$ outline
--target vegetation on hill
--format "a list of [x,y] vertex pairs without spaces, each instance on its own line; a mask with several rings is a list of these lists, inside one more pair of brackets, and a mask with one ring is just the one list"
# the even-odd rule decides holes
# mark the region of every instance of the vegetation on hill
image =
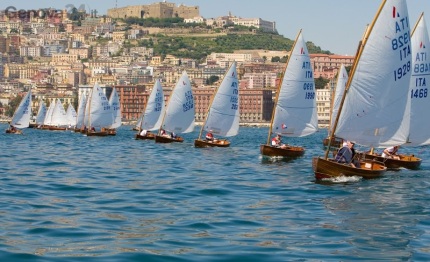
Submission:
[[[255,28],[240,26],[230,26],[223,27],[228,30],[226,35],[222,35],[192,34],[189,36],[178,35],[174,36],[168,36],[164,34],[160,34],[152,35],[147,39],[139,41],[139,46],[154,48],[154,54],[162,56],[170,54],[180,58],[191,58],[199,60],[203,60],[208,55],[213,52],[226,53],[232,53],[236,50],[251,50],[255,49],[274,50],[278,51],[283,50],[287,51],[291,50],[294,41],[277,34],[264,32]],[[202,24],[188,24],[183,22],[183,18],[167,18],[163,19],[157,18],[139,18],[132,17],[120,20],[126,22],[128,29],[133,25],[138,25],[146,27],[175,28],[183,29],[192,27],[195,28],[212,28]],[[318,46],[311,42],[307,42],[307,46],[310,53],[321,53],[330,54],[330,52],[323,50]],[[220,28],[213,31],[221,32]]]

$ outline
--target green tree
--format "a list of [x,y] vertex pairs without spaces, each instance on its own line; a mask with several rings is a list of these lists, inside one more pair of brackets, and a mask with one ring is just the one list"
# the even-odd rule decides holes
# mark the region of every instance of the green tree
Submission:
[[11,117],[13,116],[16,109],[21,101],[23,97],[21,96],[16,96],[16,97],[9,101],[9,103],[5,110],[6,117],[7,116]]
[[214,75],[211,76],[207,79],[206,84],[211,85],[219,80],[219,77]]
[[320,77],[315,79],[315,88],[318,89],[323,89],[330,80],[322,77],[321,75]]

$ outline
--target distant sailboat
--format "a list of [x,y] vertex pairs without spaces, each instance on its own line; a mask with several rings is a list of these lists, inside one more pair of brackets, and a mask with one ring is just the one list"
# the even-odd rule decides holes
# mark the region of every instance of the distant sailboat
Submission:
[[120,127],[122,125],[121,116],[121,109],[119,96],[117,91],[115,87],[114,87],[111,94],[109,101],[109,103],[112,113],[112,124],[106,128],[109,135],[116,135],[116,129]]
[[77,117],[77,113],[74,108],[71,104],[69,104],[66,113],[67,125],[69,129],[75,129],[76,125]]
[[202,126],[198,139],[196,139],[194,143],[195,147],[228,147],[231,143],[225,139],[214,139],[208,140],[202,138],[203,131],[210,132],[219,136],[229,137],[237,135],[239,130],[239,122],[240,118],[239,109],[239,90],[236,66],[236,62],[233,62],[224,77],[220,85],[215,92],[208,110],[206,120]]
[[52,112],[50,125],[48,129],[51,130],[62,130],[60,131],[66,130],[67,124],[67,119],[66,112],[62,104],[61,100],[57,98]]
[[[381,5],[371,25],[366,31],[357,53],[336,118],[330,137],[339,137],[367,147],[380,147],[393,146],[405,143],[410,129],[403,121],[407,107],[407,99],[411,70],[411,58],[409,36],[409,22],[406,0],[384,0]],[[358,167],[354,167],[347,163],[342,163],[335,159],[328,158],[330,147],[326,151],[324,158],[320,157],[313,158],[313,168],[316,179],[333,178],[341,176],[359,176],[365,178],[374,178],[384,175],[387,169],[383,163],[367,159],[359,159]]]
[[52,119],[52,114],[56,103],[55,100],[51,102],[48,108],[44,119],[43,124],[41,127],[41,129],[45,129],[48,130],[51,125]]
[[13,116],[8,129],[7,128],[6,133],[18,134],[22,134],[22,130],[20,129],[28,128],[30,123],[32,94],[31,90],[29,90],[25,96],[22,99],[20,103],[16,109]]
[[[344,65],[345,64],[342,64],[338,73],[336,84],[331,101],[330,120],[329,134],[331,133],[331,129],[333,128],[335,117],[337,115],[341,100],[343,94],[348,80],[348,74]],[[331,146],[334,147],[341,147],[343,140],[344,139],[338,138],[332,138]],[[328,147],[328,143],[330,139],[330,137],[324,138],[323,145]]]
[[[172,132],[176,134],[183,133],[188,133],[193,131],[195,124],[195,113],[194,100],[190,81],[186,72],[184,71],[181,77],[175,86],[170,97],[158,135],[156,135],[155,142],[160,143],[182,142],[184,141],[182,137],[171,137]],[[164,134],[163,131],[168,131],[170,134]]]
[[[153,88],[144,109],[138,130],[139,130],[135,137],[137,139],[155,139],[155,134],[147,131],[152,131],[157,130],[160,128],[165,111],[165,105],[163,89],[159,80],[156,80],[154,84]],[[142,130],[145,130],[146,134],[141,133]]]
[[299,146],[282,145],[280,146],[271,144],[273,134],[290,137],[301,137],[310,135],[318,131],[318,125],[315,95],[315,87],[312,68],[306,43],[300,30],[297,36],[290,55],[288,59],[282,81],[278,88],[273,112],[266,144],[260,145],[260,151],[263,156],[291,158],[303,156],[305,149]]
[[41,127],[43,124],[47,111],[47,109],[45,103],[42,101],[39,106],[38,112],[36,118],[36,123],[37,127]]
[[93,88],[88,101],[87,106],[87,110],[88,120],[87,118],[88,124],[85,126],[88,126],[86,133],[87,136],[107,136],[108,132],[103,128],[112,124],[112,112],[110,108],[109,102],[101,87],[96,83]]
[[85,93],[82,93],[81,98],[78,105],[76,121],[75,128],[74,132],[83,132],[85,128],[85,123],[84,123],[86,107],[87,103],[87,97]]

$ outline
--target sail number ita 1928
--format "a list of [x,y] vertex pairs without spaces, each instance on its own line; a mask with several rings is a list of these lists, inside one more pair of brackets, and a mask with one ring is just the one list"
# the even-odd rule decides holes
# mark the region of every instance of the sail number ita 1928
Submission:
[[183,105],[183,112],[186,112],[194,107],[194,105],[192,91],[187,91],[185,94],[186,101]]

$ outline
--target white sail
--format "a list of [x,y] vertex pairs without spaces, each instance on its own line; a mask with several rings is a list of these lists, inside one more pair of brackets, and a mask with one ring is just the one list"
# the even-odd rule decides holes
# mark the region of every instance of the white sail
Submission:
[[76,122],[76,126],[77,128],[81,128],[84,124],[84,120],[86,107],[87,103],[87,96],[83,93],[79,102],[77,113]]
[[77,114],[74,108],[71,104],[69,104],[66,113],[67,125],[70,126],[75,126],[76,124]]
[[348,80],[348,74],[345,68],[344,64],[342,64],[338,73],[338,74],[334,95],[333,100],[333,104],[331,114],[331,119],[330,128],[332,129],[334,125],[334,122],[338,113],[338,111],[342,97],[343,94]]
[[51,125],[54,126],[63,127],[67,125],[67,121],[66,112],[60,100],[61,99],[57,99],[53,110],[52,113],[51,121]]
[[239,121],[240,117],[239,110],[239,94],[237,73],[236,66],[236,62],[234,62],[224,77],[214,96],[211,106],[208,111],[206,122],[204,124],[204,130],[208,131],[212,130],[213,133],[222,136],[234,136],[238,134],[239,128]]
[[31,90],[29,90],[25,96],[22,99],[20,103],[16,109],[13,117],[10,124],[11,125],[19,129],[28,128],[29,126],[31,114],[31,100],[32,102],[31,94]]
[[367,31],[361,48],[357,56],[347,87],[348,91],[340,116],[337,129],[335,131],[335,136],[354,141],[359,144],[371,147],[384,147],[402,144],[406,142],[409,131],[409,125],[402,121],[405,114],[410,77],[412,68],[411,63],[410,34],[408,13],[406,0],[389,0],[383,2],[372,24]]
[[50,124],[51,126],[52,118],[52,114],[56,103],[54,102],[56,101],[52,101],[49,106],[44,120],[43,125],[49,126]]
[[300,137],[309,135],[315,133],[318,129],[317,111],[315,95],[315,87],[312,67],[307,47],[304,39],[300,30],[287,64],[275,107],[275,111],[272,123],[272,132],[286,136],[293,137]]
[[112,111],[112,124],[108,127],[111,128],[117,128],[121,126],[122,125],[121,118],[121,109],[119,96],[115,88],[113,88],[109,101],[109,104]]
[[173,90],[167,106],[162,127],[165,131],[180,133],[185,133],[192,132],[194,128],[195,122],[195,112],[194,101],[192,91],[191,84],[186,72],[184,71],[181,77],[177,83]]
[[110,108],[109,102],[104,93],[97,83],[93,87],[90,97],[89,101],[89,105],[87,109],[89,113],[88,122],[88,127],[98,127],[100,128],[109,126],[112,122],[112,112]]
[[143,111],[140,115],[136,122],[135,128],[138,129],[141,127],[142,123],[142,122],[144,115],[145,112]]
[[153,88],[147,102],[144,112],[142,116],[143,122],[141,119],[141,125],[137,126],[147,130],[151,130],[151,131],[159,129],[161,125],[162,121],[162,117],[165,112],[165,105],[163,89],[159,80],[155,81]]
[[36,124],[38,125],[42,125],[44,122],[45,117],[47,112],[47,110],[46,106],[44,102],[41,102],[40,104],[36,118]]
[[413,31],[411,37],[412,61],[412,72],[408,97],[410,100],[410,126],[409,139],[406,145],[411,146],[427,145],[430,144],[430,119],[427,114],[430,109],[430,95],[428,92],[427,83],[430,83],[430,44],[429,35],[424,17],[424,15],[422,14]]

